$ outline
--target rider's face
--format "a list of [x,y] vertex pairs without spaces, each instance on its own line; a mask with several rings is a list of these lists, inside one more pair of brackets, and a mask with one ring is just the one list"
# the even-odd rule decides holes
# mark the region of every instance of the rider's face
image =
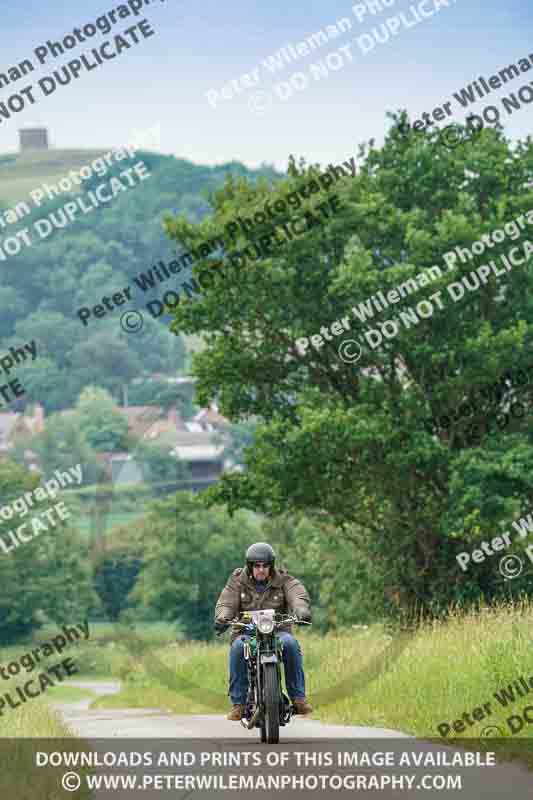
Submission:
[[270,565],[262,562],[255,562],[253,566],[253,573],[254,579],[261,581],[265,580],[269,577],[270,573]]

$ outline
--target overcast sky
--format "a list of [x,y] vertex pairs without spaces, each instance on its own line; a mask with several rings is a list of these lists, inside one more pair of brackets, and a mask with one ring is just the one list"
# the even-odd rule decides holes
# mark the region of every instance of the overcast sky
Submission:
[[[199,163],[218,164],[237,159],[252,167],[266,162],[285,170],[289,153],[323,164],[337,161],[357,152],[358,144],[374,136],[380,142],[388,125],[384,112],[405,107],[413,118],[452,99],[452,94],[480,76],[488,77],[507,65],[533,54],[531,42],[533,11],[528,0],[448,0],[448,5],[416,25],[411,6],[418,7],[421,0],[386,0],[390,6],[377,15],[362,12],[365,2],[361,0],[358,18],[346,0],[307,0],[303,5],[271,0],[267,3],[172,0],[152,0],[140,16],[120,20],[109,34],[96,36],[58,58],[39,66],[32,50],[50,39],[55,41],[118,6],[99,2],[25,0],[23,7],[7,4],[3,11],[2,73],[29,57],[39,69],[0,90],[0,102],[87,51],[146,16],[157,34],[90,72],[82,71],[79,78],[46,98],[36,89],[38,102],[0,123],[0,153],[18,150],[18,128],[41,124],[49,128],[53,146],[62,148],[118,146],[129,139],[132,132],[161,124],[161,150]],[[260,62],[290,43],[294,46],[342,18],[349,18],[352,28],[272,76]],[[209,90],[221,91],[223,86],[258,67],[260,82],[229,101],[219,96],[216,109],[205,98]],[[355,40],[364,33],[367,47],[373,27],[383,39],[380,24],[403,11],[410,28],[401,23],[397,34],[364,54]],[[530,132],[533,105],[525,105],[511,117],[502,111],[507,132],[514,138]],[[502,107],[499,99],[533,80],[533,69],[471,108],[477,114],[487,103]],[[273,87],[295,73],[302,73],[295,81],[307,81],[307,87],[283,101]],[[315,80],[309,66],[339,51],[330,61],[333,66],[327,78]],[[466,114],[453,100],[453,120],[461,121]],[[249,103],[268,106],[265,114],[252,113]],[[424,9],[432,9],[436,0],[426,0]],[[278,91],[287,92],[286,82]]]

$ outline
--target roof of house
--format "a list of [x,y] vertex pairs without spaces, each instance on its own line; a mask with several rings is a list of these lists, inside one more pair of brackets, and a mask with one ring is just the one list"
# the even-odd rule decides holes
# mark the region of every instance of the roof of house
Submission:
[[172,453],[176,455],[181,459],[195,462],[209,460],[219,460],[224,450],[224,444],[217,444],[213,442],[212,435],[208,432],[203,430],[199,431],[191,431],[177,431],[174,437]]
[[[127,418],[129,431],[147,443],[166,447],[179,458],[191,462],[220,460],[224,449],[224,443],[213,443],[213,432],[222,426],[228,424],[228,420],[219,414],[216,408],[201,409],[191,421],[186,422],[174,407],[167,411],[157,405],[140,405],[138,406],[118,407],[118,411]],[[114,458],[124,458],[126,454],[98,453],[97,457],[99,461],[109,467]],[[75,412],[72,408],[58,413],[67,416]],[[0,450],[2,441],[0,429]],[[178,380],[188,381],[188,378]]]
[[139,380],[157,380],[180,385],[193,385],[197,382],[198,378],[191,376],[185,376],[170,378],[166,375],[161,373],[154,373],[148,377],[150,378]]
[[182,443],[176,445],[171,452],[181,460],[189,462],[216,461],[222,460],[222,453],[224,448],[209,443],[193,444],[188,444]]
[[[213,434],[200,424],[185,422],[173,408],[167,416],[157,419],[158,415],[164,413],[160,407],[154,406],[133,406],[119,409],[127,418],[130,429],[139,436],[147,443],[165,447],[178,458],[191,462],[207,461],[220,459],[225,445],[212,442]],[[123,459],[127,455],[135,457],[135,449],[131,454],[117,453],[108,455],[107,464],[116,458]],[[155,420],[149,425],[149,419]]]
[[149,440],[156,440],[164,433],[170,434],[177,430],[186,430],[186,424],[174,407],[167,411],[159,406],[131,406],[118,409],[127,419],[130,430],[137,435]]
[[4,413],[0,413],[0,453],[8,453],[14,445],[14,438],[15,434],[25,434],[31,436],[34,432],[37,433],[42,429],[42,425],[37,425],[37,421],[24,415],[23,413],[13,412],[8,412]]
[[219,411],[211,407],[206,409],[202,409],[197,413],[193,419],[193,422],[198,423],[204,426],[210,425],[216,427],[228,425],[229,421],[217,412]]
[[150,444],[162,446],[167,446],[170,448],[175,444],[177,433],[182,431],[170,423],[166,423],[150,429],[143,435],[143,440],[146,444]]
[[140,419],[147,421],[157,420],[161,418],[163,414],[163,410],[161,406],[142,405],[140,406],[136,406],[118,407],[118,410],[128,418],[132,423]]
[[7,412],[5,413],[0,413],[0,444],[6,443],[13,432],[13,429],[19,419],[22,415],[14,412]]

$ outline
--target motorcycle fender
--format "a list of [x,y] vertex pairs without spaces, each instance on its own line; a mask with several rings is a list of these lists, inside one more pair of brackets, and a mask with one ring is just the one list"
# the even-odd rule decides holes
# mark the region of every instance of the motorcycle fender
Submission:
[[265,655],[261,655],[261,663],[274,663],[278,662],[278,658],[276,654],[269,655],[263,654]]

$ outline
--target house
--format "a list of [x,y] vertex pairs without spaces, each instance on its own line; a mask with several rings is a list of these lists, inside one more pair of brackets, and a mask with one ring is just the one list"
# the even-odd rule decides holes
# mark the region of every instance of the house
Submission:
[[138,438],[142,438],[148,441],[158,439],[164,432],[178,430],[185,430],[185,423],[175,408],[165,411],[161,406],[130,406],[126,407],[119,407],[119,411],[128,419],[128,429],[130,433]]
[[[167,452],[183,462],[189,471],[190,479],[176,482],[176,489],[188,489],[197,492],[217,481],[227,465],[223,457],[224,443],[217,435],[228,422],[218,412],[216,406],[200,410],[191,421],[185,421],[174,407],[167,411],[160,406],[120,406],[117,410],[127,418],[129,434],[147,444],[159,445],[168,448]],[[0,459],[7,457],[15,442],[43,431],[45,426],[43,408],[37,404],[32,415],[11,412],[0,414]],[[112,483],[135,485],[143,482],[142,470],[131,452],[102,452],[96,456]],[[38,457],[28,449],[25,453],[26,464],[31,469],[38,469]],[[73,408],[59,412],[64,418],[74,413]],[[183,383],[191,383],[192,379],[177,379]]]
[[[44,408],[39,404],[35,404],[32,414],[13,412],[0,413],[0,460],[6,460],[16,443],[23,439],[29,439],[34,435],[40,433],[44,430]],[[31,450],[27,450],[24,455],[27,466],[31,469],[35,469],[36,465],[37,457]]]
[[0,458],[4,459],[8,458],[9,452],[13,446],[15,437],[24,431],[21,414],[6,412],[8,413],[0,413]]
[[224,471],[225,463],[223,457],[224,445],[214,443],[210,434],[204,431],[176,432],[174,448],[169,452],[187,465],[191,475],[192,491],[198,491],[218,481]]
[[[190,474],[190,479],[177,482],[177,489],[189,489],[196,492],[213,484],[220,478],[225,466],[223,455],[224,447],[223,443],[213,441],[213,434],[227,422],[215,409],[202,409],[191,422],[184,421],[175,408],[165,411],[160,406],[129,406],[118,410],[127,417],[129,432],[147,443],[168,447],[168,452],[184,463]],[[115,482],[133,484],[142,482],[142,473],[140,467],[129,453],[118,453],[106,455],[106,464],[109,477]]]

